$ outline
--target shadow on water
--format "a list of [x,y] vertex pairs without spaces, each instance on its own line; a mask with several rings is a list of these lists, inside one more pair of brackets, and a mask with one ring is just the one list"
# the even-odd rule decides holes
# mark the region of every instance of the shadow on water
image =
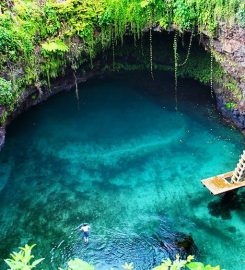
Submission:
[[216,217],[220,217],[223,219],[230,219],[232,218],[231,213],[233,210],[240,210],[240,211],[244,210],[245,204],[245,191],[239,192],[235,191],[231,191],[231,192],[226,193],[217,200],[213,201],[211,201],[208,205],[209,213],[214,216]]

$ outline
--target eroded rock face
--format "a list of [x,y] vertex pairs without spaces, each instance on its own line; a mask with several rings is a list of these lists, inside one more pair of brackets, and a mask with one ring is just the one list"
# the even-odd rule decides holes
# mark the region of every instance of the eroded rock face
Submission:
[[0,151],[3,144],[4,144],[5,138],[5,128],[4,127],[0,127]]
[[[68,91],[75,87],[75,81],[73,75],[70,70],[66,72],[65,76],[57,78],[56,80],[52,82],[52,91],[43,91],[41,95],[37,88],[26,89],[23,93],[20,101],[18,106],[12,114],[6,121],[5,125],[0,126],[0,151],[5,141],[6,125],[8,124],[18,115],[25,111],[31,107],[36,105],[46,100],[50,97],[62,91]],[[86,73],[77,73],[76,78],[77,76],[77,84],[84,82],[94,77],[102,75],[101,70],[100,62],[99,61],[95,63],[95,69]],[[3,113],[6,109],[0,106],[0,118]]]
[[[219,35],[213,39],[213,49],[218,54],[213,54],[224,69],[226,71],[234,78],[243,92],[245,92],[245,29],[237,26],[231,27],[230,28],[223,25],[221,25],[219,31]],[[206,35],[202,42],[205,47],[210,51],[210,42],[208,37]]]
[[[245,130],[245,29],[238,26],[228,27],[224,25],[220,25],[219,34],[213,39],[212,43],[207,36],[204,36],[202,43],[207,50],[210,50],[210,43],[212,45],[214,56],[224,69],[230,76],[227,79],[222,86],[215,84],[214,88],[217,99],[217,106],[224,116],[230,120],[241,130]],[[227,108],[226,104],[231,102],[237,105],[232,108]],[[229,84],[231,87],[234,81],[236,85],[236,89],[229,89]]]
[[[5,128],[4,124],[2,127],[0,124],[0,151],[3,144],[4,144],[5,138]],[[3,108],[0,106],[0,118],[4,112]]]

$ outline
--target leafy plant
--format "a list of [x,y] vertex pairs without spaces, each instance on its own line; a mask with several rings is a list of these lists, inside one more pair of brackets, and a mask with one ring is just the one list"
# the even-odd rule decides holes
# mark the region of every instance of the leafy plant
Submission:
[[154,268],[152,269],[155,270],[179,270],[183,269],[198,270],[221,270],[219,266],[212,267],[211,265],[206,265],[206,267],[203,263],[199,262],[192,262],[193,259],[194,261],[194,256],[190,255],[188,256],[186,260],[184,260],[180,259],[180,257],[177,253],[176,258],[173,262],[169,259],[163,261],[161,265]]
[[95,268],[86,262],[80,259],[76,258],[74,259],[69,261],[68,264],[68,270],[95,270]]
[[131,263],[127,263],[127,261],[123,266],[122,264],[122,268],[126,270],[130,270],[134,269],[134,265],[131,261]]
[[236,104],[232,102],[227,102],[225,105],[225,106],[228,110],[232,110],[232,109],[236,108]]
[[210,265],[206,265],[206,267],[203,263],[199,262],[192,262],[190,263],[189,263],[186,265],[188,269],[193,270],[221,270],[220,267],[220,266],[211,267],[213,266]]
[[186,30],[189,29],[193,28],[196,18],[196,14],[194,6],[191,2],[188,2],[184,0],[177,0],[175,1],[174,2],[174,17],[173,19],[175,24],[179,26],[181,30],[184,29]]
[[56,40],[52,41],[46,42],[42,44],[42,48],[45,55],[47,55],[47,53],[61,53],[68,52],[69,50],[68,46],[62,41],[60,40]]
[[4,125],[6,121],[8,116],[8,112],[7,111],[3,111],[1,116],[0,119],[0,125]]
[[180,257],[177,253],[176,258],[174,261],[172,261],[169,259],[163,261],[161,265],[154,268],[152,269],[155,270],[179,270],[185,268],[186,265],[194,259],[194,256],[188,256],[186,260],[185,260],[180,259]]
[[[25,247],[20,247],[20,252],[14,252],[10,254],[11,258],[4,261],[7,263],[11,270],[30,270],[34,268],[44,260],[44,258],[32,261],[34,257],[31,253],[32,249],[35,245],[30,246],[25,244]],[[185,260],[181,259],[177,253],[175,261],[167,259],[162,262],[160,266],[155,267],[151,270],[180,270],[184,269],[195,270],[221,270],[219,266],[212,267],[211,265],[205,265],[200,262],[193,262],[195,256],[189,255]],[[95,270],[95,267],[80,259],[76,258],[68,261],[68,270]],[[124,269],[130,270],[134,269],[134,263],[126,263],[121,267]],[[59,270],[63,270],[61,267]]]
[[13,99],[13,94],[12,89],[11,82],[6,80],[5,79],[0,77],[0,105],[10,105],[10,104]]
[[34,259],[34,255],[31,254],[32,250],[32,249],[35,245],[30,246],[26,244],[25,247],[20,247],[19,249],[21,250],[18,252],[14,252],[10,254],[11,258],[10,259],[6,259],[4,260],[10,268],[8,269],[13,270],[30,270],[34,268],[44,260],[44,258],[39,259],[32,261]]

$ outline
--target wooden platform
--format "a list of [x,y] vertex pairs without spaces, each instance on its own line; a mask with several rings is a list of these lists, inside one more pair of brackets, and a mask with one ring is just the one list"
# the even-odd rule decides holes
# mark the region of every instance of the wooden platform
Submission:
[[224,193],[228,191],[234,190],[245,186],[245,180],[238,183],[230,183],[229,181],[231,178],[233,174],[233,171],[229,172],[205,179],[204,179],[201,181],[204,186],[206,186],[213,195],[216,195]]

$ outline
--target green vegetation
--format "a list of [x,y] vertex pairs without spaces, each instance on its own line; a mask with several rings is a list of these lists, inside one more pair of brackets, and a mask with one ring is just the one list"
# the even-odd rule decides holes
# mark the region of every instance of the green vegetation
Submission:
[[[153,33],[153,45],[154,49],[153,60],[153,71],[171,71],[176,75],[174,79],[177,79],[177,75],[180,77],[190,77],[204,84],[210,84],[210,54],[201,49],[197,41],[193,41],[193,34],[186,35],[180,39],[177,40],[177,33],[171,34],[163,34]],[[116,60],[114,64],[114,71],[123,71],[150,70],[150,52],[148,49],[148,34],[144,35],[140,41],[136,42],[135,46],[132,46],[132,40],[128,38],[125,40],[123,48],[119,44],[115,49],[115,56]],[[224,84],[224,76],[227,76],[220,65],[215,60],[213,63],[213,76],[215,79],[215,83]],[[109,71],[112,69],[112,65],[108,64],[104,66],[104,70]],[[184,42],[188,46],[182,47],[180,43]],[[130,59],[129,62],[124,61],[123,58]],[[143,49],[139,49],[142,44]],[[121,61],[117,61],[118,58]]]
[[232,110],[232,109],[236,108],[236,104],[231,102],[227,102],[225,105],[228,110]]
[[13,96],[11,82],[6,80],[5,79],[0,77],[0,90],[1,88],[0,95],[0,104],[5,105],[10,104],[13,100]]
[[[0,105],[5,107],[7,111],[13,111],[15,106],[21,98],[23,93],[29,88],[35,87],[40,95],[47,89],[50,89],[51,80],[65,73],[68,69],[72,70],[75,82],[77,73],[80,66],[93,68],[94,57],[103,51],[112,48],[113,64],[115,60],[115,46],[119,43],[123,44],[125,35],[130,33],[134,38],[135,42],[141,38],[143,29],[150,29],[150,41],[149,60],[151,73],[153,78],[154,61],[154,52],[152,48],[152,27],[158,25],[165,29],[178,29],[179,33],[186,31],[191,31],[198,26],[198,32],[206,31],[210,36],[214,35],[220,21],[230,24],[237,23],[244,26],[244,2],[239,0],[226,1],[180,0],[171,1],[153,0],[66,0],[62,1],[50,0],[39,1],[19,0],[1,1],[0,7]],[[185,74],[178,67],[178,56],[177,47],[174,45],[175,73]],[[203,76],[201,81],[206,82],[210,81],[210,74],[208,78]],[[201,77],[194,74],[194,78]]]
[[[82,260],[77,258],[73,259],[68,262],[68,265],[67,270],[95,270],[95,268],[93,266]],[[64,270],[61,268],[59,268],[59,270]]]
[[34,268],[44,260],[44,258],[39,259],[32,261],[34,257],[31,253],[32,252],[32,248],[36,245],[28,246],[30,245],[25,245],[25,247],[20,247],[19,249],[21,250],[18,252],[14,252],[10,254],[11,258],[10,259],[6,259],[5,261],[10,268],[12,270],[30,270]]
[[[31,262],[35,257],[31,254],[32,249],[35,245],[30,246],[25,244],[25,247],[20,247],[20,252],[14,252],[10,255],[12,259],[6,259],[5,261],[8,265],[10,267],[9,270],[30,270],[34,268],[42,262],[45,258],[38,259]],[[181,270],[185,269],[194,270],[221,270],[220,266],[213,267],[210,265],[205,265],[200,262],[193,262],[194,256],[190,255],[185,259],[181,259],[179,255],[176,255],[176,258],[173,262],[169,259],[164,260],[161,265],[153,268],[152,270]],[[95,267],[80,259],[76,258],[69,261],[66,270],[95,270]],[[120,267],[123,269],[130,270],[134,270],[134,263],[126,263]],[[64,270],[63,268],[59,268],[59,270]]]

